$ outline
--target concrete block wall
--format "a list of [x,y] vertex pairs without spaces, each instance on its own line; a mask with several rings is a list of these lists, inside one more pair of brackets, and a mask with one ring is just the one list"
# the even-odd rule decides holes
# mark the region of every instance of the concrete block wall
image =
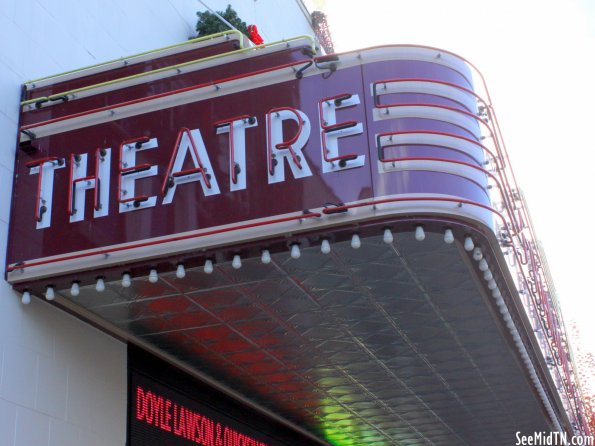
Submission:
[[4,282],[0,287],[0,361],[2,373],[0,379],[0,444],[4,446],[30,446],[37,445],[62,446],[83,444],[97,446],[124,445],[126,424],[126,350],[125,345],[35,298],[30,305],[24,307]]
[[[19,296],[0,278],[0,446],[124,446],[126,431],[126,345],[36,298],[27,306],[21,305]],[[183,41],[193,35],[197,10],[204,10],[201,4],[193,0],[0,0],[0,269],[4,271],[11,197],[12,176],[16,142],[20,87],[23,81],[53,74]],[[266,42],[306,34],[313,34],[297,0],[206,0],[214,10],[223,10],[230,2],[245,22],[257,24]]]

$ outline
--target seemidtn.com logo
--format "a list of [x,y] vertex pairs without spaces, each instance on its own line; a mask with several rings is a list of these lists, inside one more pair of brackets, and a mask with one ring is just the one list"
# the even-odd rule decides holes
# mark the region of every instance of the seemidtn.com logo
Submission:
[[591,436],[570,436],[565,432],[547,432],[535,432],[531,435],[523,435],[519,432],[516,433],[516,441],[515,445],[530,446],[555,446],[559,445],[570,446],[595,446],[595,437]]

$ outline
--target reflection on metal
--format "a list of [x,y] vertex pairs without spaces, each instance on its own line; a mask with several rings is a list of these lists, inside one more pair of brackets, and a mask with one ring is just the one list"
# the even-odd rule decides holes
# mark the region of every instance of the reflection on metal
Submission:
[[330,255],[323,255],[316,245],[301,248],[301,256],[295,260],[287,252],[273,254],[271,264],[263,265],[259,258],[242,259],[242,269],[235,269],[231,262],[218,263],[210,276],[199,268],[187,268],[185,277],[179,280],[174,272],[161,274],[154,285],[145,277],[134,278],[129,289],[116,282],[109,282],[105,293],[98,295],[92,286],[84,287],[76,300],[63,290],[58,293],[108,321],[219,380],[262,405],[311,430],[333,444],[360,445],[375,444],[388,445],[413,443],[507,445],[516,431],[534,432],[547,429],[539,404],[529,387],[512,345],[503,338],[498,328],[506,320],[492,315],[496,308],[473,277],[474,272],[461,243],[445,244],[442,233],[425,232],[423,244],[416,241],[414,232],[395,232],[393,243],[386,243],[380,229],[374,237],[362,237],[359,250],[351,248],[351,239],[334,243]]

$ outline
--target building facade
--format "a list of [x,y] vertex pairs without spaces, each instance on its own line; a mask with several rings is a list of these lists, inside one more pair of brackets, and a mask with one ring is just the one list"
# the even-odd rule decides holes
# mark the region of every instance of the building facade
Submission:
[[[28,307],[21,304],[20,298],[4,279],[0,283],[0,444],[10,446],[41,445],[62,446],[86,444],[90,446],[124,445],[126,441],[127,380],[126,344],[35,298]],[[0,8],[1,49],[0,54],[0,83],[2,87],[0,111],[0,178],[2,183],[0,201],[0,257],[4,263],[7,241],[21,86],[25,81],[181,42],[195,36],[196,12],[206,9],[193,1],[140,2],[97,1],[89,2],[18,1],[2,1]],[[312,28],[299,1],[260,1],[231,2],[241,18],[248,23],[258,24],[260,33],[267,42],[300,35],[312,35]],[[216,10],[224,10],[228,1],[209,1],[209,6]]]
[[[534,432],[555,432],[557,436],[588,434],[565,331],[544,256],[537,243],[526,207],[510,168],[494,110],[480,73],[470,62],[446,50],[414,45],[388,45],[332,55],[326,26],[298,0],[232,2],[241,19],[259,29],[251,42],[235,30],[191,40],[199,1],[71,3],[5,1],[2,12],[2,126],[1,253],[7,252],[6,279],[0,285],[0,444],[19,445],[280,445],[504,444]],[[228,2],[212,1],[209,6],[222,11]]]

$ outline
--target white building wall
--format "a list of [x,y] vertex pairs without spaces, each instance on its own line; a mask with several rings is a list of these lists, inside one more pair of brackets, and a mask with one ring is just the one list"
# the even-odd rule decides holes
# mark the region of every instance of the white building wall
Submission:
[[[0,278],[0,446],[124,446],[126,431],[126,345],[36,298],[27,306],[21,305],[19,296]],[[194,0],[0,0],[0,269],[4,272],[11,198],[12,176],[16,142],[20,87],[23,81],[69,70],[183,41],[194,34],[196,11],[205,9]],[[230,2],[245,22],[257,24],[265,42],[312,33],[302,8],[296,0],[205,0],[214,10],[223,10]]]

